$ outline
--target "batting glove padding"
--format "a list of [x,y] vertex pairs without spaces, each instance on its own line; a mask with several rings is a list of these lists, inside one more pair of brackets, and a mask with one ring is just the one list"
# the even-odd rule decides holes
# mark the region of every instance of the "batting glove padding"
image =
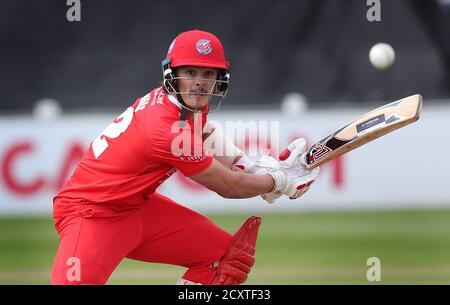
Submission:
[[[275,159],[269,156],[264,156],[260,159],[255,162],[248,158],[247,156],[243,155],[234,165],[234,167],[245,172],[257,175],[261,175],[268,174],[273,171],[279,168],[279,162]],[[273,192],[271,193],[267,193],[260,195],[264,200],[270,204],[274,203],[276,199],[284,194],[277,192]]]
[[279,192],[286,195],[291,199],[296,199],[302,196],[310,187],[315,180],[320,170],[319,166],[311,171],[310,171],[305,168],[301,165],[297,166],[297,167],[289,169],[281,169],[270,174],[274,177],[275,185],[273,192]]
[[310,187],[315,180],[321,168],[318,167],[310,171],[302,164],[301,160],[302,156],[306,151],[306,141],[302,138],[298,138],[291,143],[279,156],[280,162],[280,166],[278,170],[270,173],[274,179],[275,183],[274,190],[270,193],[273,193],[273,196],[277,196],[279,193],[287,195],[291,199],[295,199],[301,197]]

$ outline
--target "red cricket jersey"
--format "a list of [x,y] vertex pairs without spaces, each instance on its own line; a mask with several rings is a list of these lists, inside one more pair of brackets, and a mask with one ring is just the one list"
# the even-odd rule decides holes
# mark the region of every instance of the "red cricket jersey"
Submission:
[[179,127],[180,113],[181,109],[176,98],[165,93],[160,86],[139,99],[115,120],[93,141],[72,175],[54,198],[54,208],[62,211],[72,203],[88,202],[127,206],[135,206],[145,203],[160,185],[177,170],[186,176],[191,176],[199,173],[207,168],[212,162],[212,157],[205,154],[201,137],[201,130],[206,122],[206,114],[202,114],[201,120],[194,131],[194,121],[190,117],[184,127]]

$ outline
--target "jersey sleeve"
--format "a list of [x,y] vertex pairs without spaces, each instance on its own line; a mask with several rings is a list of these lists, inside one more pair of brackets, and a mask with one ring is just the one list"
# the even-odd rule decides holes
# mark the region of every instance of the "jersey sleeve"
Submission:
[[177,169],[186,177],[193,176],[207,169],[212,163],[213,157],[207,154],[203,146],[203,142],[201,138],[193,135],[183,137],[181,134],[165,134],[159,139],[153,142],[150,152],[152,158],[155,158]]

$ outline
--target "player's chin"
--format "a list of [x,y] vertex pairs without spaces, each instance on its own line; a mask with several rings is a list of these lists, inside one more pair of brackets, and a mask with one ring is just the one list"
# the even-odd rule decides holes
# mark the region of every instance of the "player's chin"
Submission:
[[189,99],[190,103],[189,104],[191,108],[193,108],[197,109],[205,107],[209,102],[209,97],[204,95],[189,95]]

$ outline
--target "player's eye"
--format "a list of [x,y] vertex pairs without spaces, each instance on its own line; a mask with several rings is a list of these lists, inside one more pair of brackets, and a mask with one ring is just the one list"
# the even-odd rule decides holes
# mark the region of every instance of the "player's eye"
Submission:
[[215,74],[213,71],[207,71],[204,73],[204,77],[207,78],[213,78]]
[[193,77],[191,76],[195,76],[195,71],[193,70],[187,70],[186,73],[187,75]]

